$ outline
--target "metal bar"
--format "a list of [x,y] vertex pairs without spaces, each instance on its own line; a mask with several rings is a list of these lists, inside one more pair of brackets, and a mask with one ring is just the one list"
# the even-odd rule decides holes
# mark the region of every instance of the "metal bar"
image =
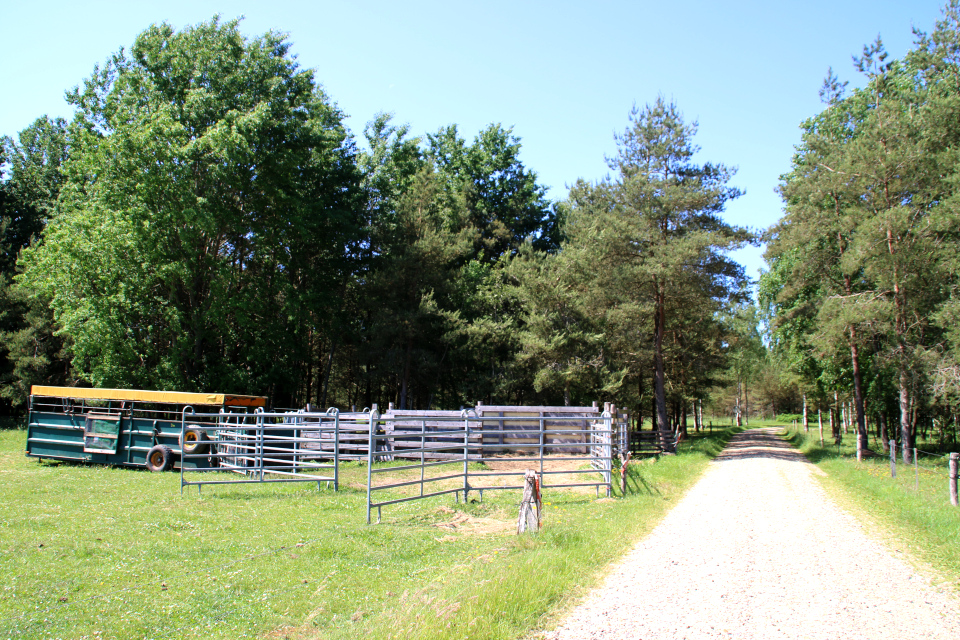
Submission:
[[320,476],[314,477],[288,478],[281,478],[260,480],[256,479],[252,480],[243,480],[201,481],[190,481],[186,482],[186,486],[194,486],[220,484],[256,484],[277,483],[330,481],[331,478]]
[[261,481],[264,479],[263,468],[263,420],[262,413],[257,415],[256,422],[257,445],[256,456],[258,465],[258,474]]
[[463,482],[464,502],[466,505],[469,501],[468,496],[470,486],[469,483],[469,424],[464,413],[463,444]]
[[[335,411],[334,420],[334,490],[338,492],[339,488],[339,438],[340,429],[339,426],[339,411],[335,409],[332,410]],[[328,414],[330,411],[328,408]]]
[[544,461],[545,425],[543,415],[541,411],[539,422],[539,457],[540,475],[542,478],[544,471]]
[[[541,483],[541,488],[561,488],[584,487],[597,487],[604,486],[605,483],[566,483],[554,485],[545,484]],[[485,488],[485,490],[489,490],[493,488]]]
[[420,496],[423,497],[424,495],[425,459],[425,450],[426,444],[425,440],[426,436],[426,422],[425,420],[421,422],[421,440],[420,463]]
[[[419,480],[410,480],[412,481],[399,482],[383,485],[372,486],[371,491],[380,491],[421,484]],[[426,478],[424,482],[429,483],[447,480],[454,480],[462,477],[462,474],[459,473],[451,475],[433,477],[429,478]],[[462,491],[462,487],[455,490],[458,491]]]
[[419,469],[422,467],[430,467],[457,464],[461,461],[458,459],[449,459],[430,462],[425,462],[422,464],[413,464],[398,466],[393,466],[372,470],[372,474],[388,473],[415,469]]
[[[419,496],[411,496],[413,497],[402,498],[376,503],[375,502],[372,506],[379,508],[384,506],[423,499]],[[458,488],[456,489],[452,489],[440,491],[424,495],[424,498],[434,497],[444,495],[448,495],[451,493],[458,493],[462,490]]]
[[368,466],[367,467],[368,471],[367,494],[367,524],[371,524],[371,506],[372,484],[372,471],[374,460],[374,452],[376,444],[376,420],[380,417],[376,413],[376,406],[374,405],[369,414]]

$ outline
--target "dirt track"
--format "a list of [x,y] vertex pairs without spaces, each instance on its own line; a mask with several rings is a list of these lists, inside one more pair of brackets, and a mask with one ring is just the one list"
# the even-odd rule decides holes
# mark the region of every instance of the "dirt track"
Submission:
[[778,638],[851,639],[960,638],[960,600],[945,589],[935,587],[906,563],[898,546],[882,545],[867,535],[863,527],[825,495],[812,475],[820,472],[768,428],[740,433],[667,517],[618,564],[603,583],[553,631],[546,634],[548,639],[614,639],[717,638],[770,639]]

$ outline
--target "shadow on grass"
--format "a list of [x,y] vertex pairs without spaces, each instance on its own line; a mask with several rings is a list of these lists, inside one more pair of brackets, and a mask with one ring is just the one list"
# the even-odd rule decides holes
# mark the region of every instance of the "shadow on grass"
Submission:
[[[655,495],[662,496],[662,492],[654,485],[649,484],[643,477],[639,466],[635,464],[631,464],[628,468],[627,473],[627,495],[645,493],[652,496]],[[619,491],[619,486],[616,490],[616,495],[622,497]]]
[[27,421],[26,416],[0,416],[0,430],[25,430],[27,426]]

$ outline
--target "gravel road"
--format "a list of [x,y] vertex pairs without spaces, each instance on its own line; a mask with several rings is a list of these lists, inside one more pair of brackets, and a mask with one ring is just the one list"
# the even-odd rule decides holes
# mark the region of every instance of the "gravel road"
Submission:
[[769,429],[754,429],[739,434],[666,518],[616,565],[606,579],[545,638],[550,640],[708,638],[773,639],[777,638],[852,639],[960,638],[960,599],[933,585],[907,563],[897,545],[881,544],[824,493],[812,475],[822,473]]

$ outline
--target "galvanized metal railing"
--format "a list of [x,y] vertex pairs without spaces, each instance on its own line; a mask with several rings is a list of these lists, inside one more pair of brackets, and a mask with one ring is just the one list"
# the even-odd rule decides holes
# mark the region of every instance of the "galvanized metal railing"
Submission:
[[[267,412],[260,408],[253,413],[233,413],[222,409],[217,413],[197,413],[190,407],[184,407],[181,418],[181,494],[185,486],[197,486],[199,492],[203,485],[286,482],[316,482],[319,490],[324,482],[339,489],[340,435],[340,412],[333,407],[326,412]],[[190,464],[202,460],[205,464]]]
[[[543,489],[594,487],[599,497],[601,487],[611,495],[613,458],[620,439],[620,427],[614,428],[613,417],[608,411],[585,425],[583,416],[556,416],[531,418],[528,423],[536,420],[537,428],[532,430],[529,425],[504,433],[501,417],[479,417],[471,410],[463,411],[460,417],[443,416],[421,417],[420,447],[403,446],[406,459],[402,464],[377,465],[377,453],[390,439],[398,437],[382,428],[387,422],[375,409],[363,418],[369,428],[367,495],[367,523],[372,522],[372,510],[376,508],[379,522],[382,514],[382,507],[441,495],[454,494],[459,502],[461,491],[466,502],[471,491],[477,491],[482,501],[483,491],[523,489],[523,484],[493,484],[505,478],[525,476],[526,469],[494,471],[471,468],[470,462],[482,462],[484,451],[509,452],[522,457],[508,459],[512,463],[537,465]],[[498,435],[515,441],[510,443],[483,443],[483,432],[486,424],[499,425]],[[419,478],[410,479],[400,478],[377,483],[376,478],[406,473],[419,470]],[[549,462],[582,463],[585,468],[548,469]],[[593,476],[582,481],[559,480],[551,482],[550,477],[573,476],[578,477]],[[428,473],[451,466],[458,468],[456,473]],[[404,437],[414,437],[408,419]],[[557,428],[558,423],[570,423],[572,428]],[[411,454],[418,454],[420,460],[410,463]],[[428,421],[436,425],[428,432]],[[394,413],[393,420],[403,416]]]

